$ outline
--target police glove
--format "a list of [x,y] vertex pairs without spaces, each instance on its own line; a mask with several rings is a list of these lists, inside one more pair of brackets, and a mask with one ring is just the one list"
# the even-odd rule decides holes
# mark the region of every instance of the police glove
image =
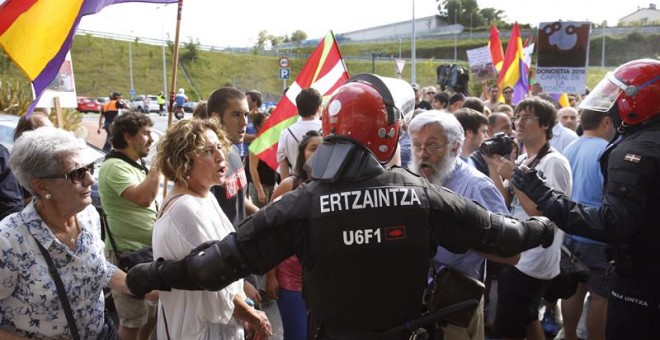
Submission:
[[145,294],[153,290],[165,290],[169,291],[170,287],[165,285],[158,274],[159,269],[165,262],[161,257],[158,260],[150,263],[142,263],[136,265],[128,271],[126,279],[126,284],[133,296],[137,298],[144,298]]
[[553,190],[548,185],[542,175],[542,173],[534,169],[522,169],[519,167],[514,168],[511,181],[514,187],[523,192],[533,201],[538,205],[542,206],[553,197]]
[[556,225],[551,221],[547,218],[542,216],[535,216],[530,218],[524,223],[527,225],[528,233],[528,240],[532,243],[540,244],[543,248],[547,248],[553,244],[554,238]]

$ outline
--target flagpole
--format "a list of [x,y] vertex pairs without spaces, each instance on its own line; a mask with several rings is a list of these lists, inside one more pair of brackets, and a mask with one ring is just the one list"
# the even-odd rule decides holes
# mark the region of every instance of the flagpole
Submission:
[[170,86],[169,96],[168,117],[168,122],[167,126],[169,127],[172,123],[174,108],[175,93],[177,78],[178,61],[179,49],[179,42],[180,30],[181,18],[182,12],[183,0],[178,0],[177,17],[175,33],[175,38],[173,47],[172,58],[172,78]]
[[[178,60],[179,48],[179,41],[181,20],[182,12],[183,0],[178,0],[177,16],[176,21],[175,37],[172,55],[172,78],[170,86],[169,100],[168,111],[168,120],[167,127],[171,126],[174,109],[175,92],[177,79]],[[167,193],[167,184],[168,180],[167,177],[164,177],[163,186],[163,202]]]

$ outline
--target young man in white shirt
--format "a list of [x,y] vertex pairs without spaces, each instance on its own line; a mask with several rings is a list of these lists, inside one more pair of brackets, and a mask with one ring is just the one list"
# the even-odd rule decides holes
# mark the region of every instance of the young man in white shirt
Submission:
[[277,157],[281,178],[283,179],[296,172],[294,168],[298,153],[298,146],[300,141],[307,131],[312,130],[320,131],[322,122],[319,118],[322,110],[322,97],[318,90],[312,88],[302,89],[296,97],[296,105],[301,119],[281,132],[278,144]]
[[[552,279],[559,274],[560,248],[564,234],[559,228],[555,232],[555,238],[551,246],[547,248],[538,247],[523,252],[517,265],[504,267],[499,276],[497,313],[495,327],[503,339],[546,339],[538,315],[538,307]],[[525,146],[526,153],[517,158],[517,166],[525,166],[543,171],[549,185],[554,189],[570,196],[572,188],[572,178],[570,166],[566,158],[550,145],[549,141],[552,137],[552,127],[556,121],[556,110],[552,104],[538,97],[523,99],[516,107],[514,119],[518,141]],[[522,220],[532,216],[543,216],[537,209],[537,205],[523,195],[516,195],[511,205],[511,215]],[[500,156],[498,162],[510,164],[502,164],[501,169],[509,169],[500,173],[505,178],[510,180],[512,167],[509,161]]]

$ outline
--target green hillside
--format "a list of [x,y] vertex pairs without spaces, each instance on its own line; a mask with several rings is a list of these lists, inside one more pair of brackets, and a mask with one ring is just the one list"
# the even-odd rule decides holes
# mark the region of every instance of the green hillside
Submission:
[[[283,89],[283,82],[277,78],[279,66],[277,54],[268,52],[254,53],[243,53],[219,51],[200,51],[194,43],[188,43],[180,48],[180,66],[178,70],[177,88],[184,88],[191,99],[196,100],[206,98],[211,91],[218,87],[229,85],[244,89],[257,89],[266,95],[266,100],[277,101]],[[129,42],[80,35],[74,40],[72,55],[78,96],[106,96],[113,91],[120,91],[127,97],[130,88],[129,65]],[[349,73],[354,74],[369,72],[374,68],[376,73],[395,78],[394,58],[399,55],[399,41],[367,44],[348,43],[340,45]],[[163,87],[162,48],[135,40],[131,44],[134,88],[138,94],[157,94]],[[660,36],[632,33],[627,36],[615,38],[607,37],[607,65],[617,65],[627,60],[645,57],[656,58],[659,53],[657,42]],[[454,40],[418,40],[417,45],[417,82],[422,86],[434,85],[436,81],[435,67],[453,60]],[[292,76],[289,85],[306,62],[306,57],[315,47],[311,46],[292,51],[284,51],[289,58]],[[459,59],[465,58],[465,50],[486,45],[487,41],[474,39],[459,40],[456,49]],[[19,78],[27,84],[26,80],[4,56],[0,61],[3,79]],[[588,87],[593,87],[603,76],[605,72],[616,67],[589,67]],[[591,64],[599,64],[602,39],[592,36],[591,45]],[[171,78],[172,48],[166,48],[166,64],[168,88]],[[401,45],[403,59],[410,57],[410,41],[404,40]],[[410,81],[411,64],[407,63],[404,69],[403,78]],[[471,82],[470,90],[472,94],[480,92],[481,85]],[[371,58],[372,52],[377,52],[379,57],[373,66]],[[184,69],[190,77],[185,76]]]

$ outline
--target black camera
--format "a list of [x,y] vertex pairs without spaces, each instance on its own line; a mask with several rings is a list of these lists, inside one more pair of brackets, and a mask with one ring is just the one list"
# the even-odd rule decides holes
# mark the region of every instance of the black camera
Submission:
[[515,142],[513,138],[507,135],[503,132],[494,134],[491,138],[484,140],[480,147],[481,152],[486,155],[491,155],[496,154],[502,156],[509,155],[513,150],[513,146]]

